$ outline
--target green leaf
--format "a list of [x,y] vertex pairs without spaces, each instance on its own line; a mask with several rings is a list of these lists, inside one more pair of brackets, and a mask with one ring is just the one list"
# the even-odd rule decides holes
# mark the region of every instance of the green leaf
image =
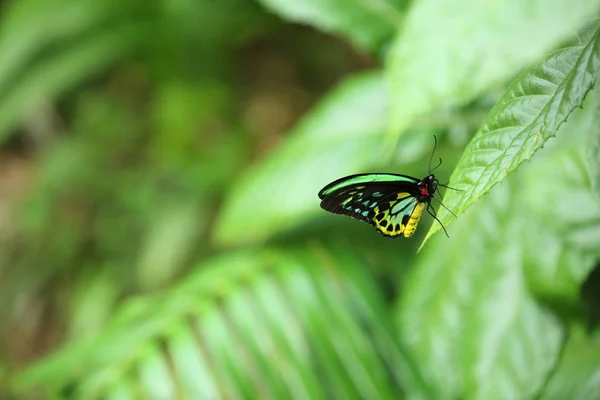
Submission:
[[[566,47],[553,53],[541,63],[526,70],[512,83],[507,91],[492,110],[480,129],[466,149],[450,180],[450,186],[464,191],[448,191],[444,197],[444,204],[457,215],[461,214],[489,191],[495,185],[501,182],[524,161],[529,160],[532,156],[549,138],[554,136],[561,125],[571,114],[575,108],[581,107],[584,98],[595,82],[597,70],[600,66],[600,31],[596,22],[592,29],[587,30],[580,45]],[[447,226],[454,218],[448,211],[441,209],[439,215],[440,221]],[[438,224],[433,224],[423,243],[440,229]]]
[[596,234],[582,239],[576,232],[585,221],[587,232],[600,229],[600,208],[593,198],[585,165],[585,135],[577,134],[580,125],[569,121],[561,138],[549,144],[535,161],[514,174],[456,222],[450,232],[450,239],[438,235],[424,251],[414,271],[404,284],[397,319],[400,332],[415,359],[420,360],[426,379],[445,395],[439,398],[486,399],[531,398],[539,392],[560,356],[563,328],[557,316],[539,302],[539,298],[560,300],[572,306],[579,301],[579,287],[595,263],[592,252],[600,248],[600,235]]
[[149,228],[140,252],[138,264],[136,281],[138,286],[145,289],[156,288],[163,286],[176,275],[186,263],[197,244],[201,223],[206,220],[206,216],[202,215],[198,210],[197,203],[177,202],[154,212],[155,216]]
[[110,10],[114,8],[114,4],[92,0],[75,1],[71,0],[58,0],[51,4],[37,0],[28,0],[10,4],[5,10],[0,38],[0,52],[3,56],[4,61],[0,67],[0,86],[4,89],[11,84],[13,79],[27,67],[29,62],[46,46],[53,45],[85,34],[92,27],[96,27],[103,22]]
[[[0,140],[5,140],[23,119],[34,117],[39,107],[102,70],[135,48],[148,25],[135,18],[130,9],[136,9],[130,4],[116,7],[112,2],[84,1],[64,1],[48,6],[35,0],[31,0],[9,10],[6,16],[6,25],[0,33],[0,59],[4,60],[0,68]],[[47,55],[43,53],[47,46],[54,46],[54,50]],[[129,16],[123,22],[121,13]],[[102,26],[108,21],[110,25]]]
[[[444,105],[464,103],[490,88],[513,76],[517,71],[540,57],[579,28],[583,18],[597,13],[598,1],[580,0],[572,2],[561,0],[534,0],[525,2],[520,0],[449,1],[441,0],[423,0],[414,3],[394,42],[386,69],[392,82],[391,126],[390,133],[394,139],[418,117]],[[559,66],[558,73],[564,71]]]
[[165,295],[136,300],[100,334],[92,340],[76,344],[70,343],[60,352],[17,375],[11,383],[17,394],[42,393],[48,398],[67,393],[76,398],[109,397],[135,393],[142,398],[315,398],[362,398],[395,399],[402,397],[404,387],[423,394],[422,398],[432,398],[415,364],[406,358],[394,335],[390,320],[377,288],[347,245],[329,250],[315,243],[310,247],[237,253],[217,258],[203,264],[181,285]]
[[539,400],[560,400],[564,399],[585,400],[596,399],[600,397],[600,333],[596,333],[590,338],[581,327],[573,326],[557,368],[541,395]]
[[529,210],[527,231],[536,231],[535,235],[527,235],[528,250],[524,255],[528,261],[526,271],[530,290],[539,297],[571,307],[577,307],[581,285],[600,255],[600,205],[592,190],[586,160],[587,133],[593,120],[593,108],[588,107],[588,99],[584,109],[575,111],[570,120],[562,128],[558,139],[547,143],[544,149],[536,158],[536,162],[529,164],[522,175],[520,185],[523,196],[520,205],[514,205]]
[[594,121],[589,133],[590,137],[589,141],[588,160],[592,185],[600,197],[600,85],[596,85],[593,92],[595,101]]
[[[523,195],[522,206],[531,213],[528,220],[530,225],[523,228],[530,232],[535,229],[536,234],[527,236],[528,245],[524,256],[527,262],[525,270],[530,290],[539,297],[552,302],[559,302],[570,307],[577,307],[581,284],[595,264],[600,252],[600,205],[591,192],[589,178],[585,164],[585,151],[583,146],[569,147],[562,141],[563,148],[558,152],[556,143],[552,143],[548,150],[556,150],[540,155],[548,158],[529,166],[521,182],[522,186],[527,188]],[[565,134],[576,134],[574,128]],[[572,205],[577,204],[576,210]],[[539,177],[552,177],[544,179]]]
[[583,312],[583,320],[585,325],[589,332],[593,331],[598,327],[600,320],[600,264],[596,264],[592,271],[590,272],[581,286],[580,293],[581,303],[580,301],[580,306]]
[[522,256],[523,250],[514,239],[524,228],[522,222],[512,217],[508,189],[503,187],[456,223],[450,239],[438,236],[425,251],[411,276],[407,279],[398,311],[398,328],[414,358],[420,361],[426,378],[440,393],[439,399],[528,399],[540,388],[558,357],[563,336],[560,322],[550,312],[539,305],[528,291],[523,270],[525,262]]
[[119,295],[119,284],[109,272],[108,268],[93,270],[86,274],[78,280],[78,286],[73,290],[71,306],[72,310],[69,322],[68,337],[73,338],[80,338],[93,336],[103,327],[110,318],[113,310],[118,301]]
[[[328,183],[343,176],[362,171],[371,166],[383,164],[385,148],[381,140],[386,129],[388,106],[385,81],[380,73],[365,73],[349,79],[331,93],[305,117],[287,137],[285,142],[257,165],[249,170],[235,183],[218,217],[214,238],[217,243],[227,245],[260,241],[275,233],[291,228],[309,216],[321,212],[317,192]],[[393,157],[405,164],[415,161],[431,147],[431,136],[418,132],[410,132],[402,146]]]
[[170,376],[168,360],[164,358],[158,343],[148,347],[140,359],[138,371],[140,379],[140,386],[145,388],[149,399],[163,399],[176,398],[176,393],[175,384]]
[[376,51],[387,41],[391,39],[402,19],[402,11],[406,2],[401,0],[377,0],[373,1],[351,0],[260,0],[263,5],[289,20],[307,24],[324,31],[343,36],[356,45],[366,50]]

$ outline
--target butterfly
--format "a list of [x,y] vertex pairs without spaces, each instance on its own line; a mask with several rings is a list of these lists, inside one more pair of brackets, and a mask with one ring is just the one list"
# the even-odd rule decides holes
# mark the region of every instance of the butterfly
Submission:
[[[437,139],[434,135],[434,148],[429,163],[429,174],[421,180],[407,175],[384,173],[369,173],[353,175],[341,178],[325,186],[318,194],[321,201],[320,206],[325,210],[337,214],[346,215],[368,223],[376,228],[379,233],[386,237],[395,238],[400,236],[411,237],[415,232],[423,211],[426,210],[442,227],[448,237],[446,230],[437,217],[431,205],[431,201],[435,196],[438,186],[456,190],[440,183],[432,172],[441,165],[441,157],[438,164],[432,171],[431,166],[431,159],[437,145]],[[441,205],[454,215],[451,211],[440,202]]]

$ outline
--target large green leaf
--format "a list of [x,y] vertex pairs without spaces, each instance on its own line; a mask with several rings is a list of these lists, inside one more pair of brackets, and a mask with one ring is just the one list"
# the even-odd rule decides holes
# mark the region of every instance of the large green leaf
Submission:
[[506,187],[502,187],[495,195],[465,215],[451,233],[451,239],[439,236],[424,253],[414,272],[406,282],[398,313],[398,327],[413,355],[425,369],[425,378],[443,394],[439,399],[526,399],[531,397],[542,385],[559,355],[563,334],[559,320],[538,304],[528,291],[524,274],[525,262],[522,254],[524,250],[513,239],[526,228],[513,216]]
[[544,400],[560,400],[564,399],[583,400],[591,400],[600,398],[600,336],[597,332],[592,336],[587,335],[580,327],[575,326],[571,328],[571,333],[562,354],[560,362],[557,369],[552,376],[539,399]]
[[466,102],[490,87],[512,77],[521,68],[537,59],[581,26],[583,17],[588,17],[597,11],[598,1],[582,0],[573,1],[557,0],[500,0],[470,1],[423,0],[414,3],[403,24],[392,48],[387,69],[392,84],[391,135],[395,138],[420,115],[425,114],[441,106]]
[[49,101],[115,62],[136,47],[148,27],[148,17],[152,8],[136,2],[109,2],[94,0],[84,0],[80,1],[62,0],[50,4],[39,0],[29,0],[9,5],[4,16],[0,34],[0,57],[3,61],[0,67],[0,140],[6,137],[23,119],[35,117],[35,112]]
[[264,5],[289,20],[308,24],[324,31],[339,34],[363,49],[374,51],[378,50],[381,46],[393,36],[402,19],[402,10],[407,2],[402,0],[377,0],[373,1],[353,0],[260,0]]
[[377,289],[346,246],[329,250],[317,244],[284,250],[265,250],[227,255],[205,263],[178,287],[163,296],[136,300],[95,339],[77,345],[69,344],[61,352],[24,371],[13,380],[13,388],[19,396],[34,391],[47,397],[68,394],[76,398],[111,398],[122,394],[128,397],[155,398],[196,398],[327,399],[332,398],[399,399],[405,389],[432,398],[417,369],[405,356],[394,335],[389,316],[384,307]]
[[594,98],[590,97],[585,102],[583,110],[576,110],[565,125],[561,129],[558,139],[548,142],[545,146],[545,151],[539,153],[535,162],[528,165],[520,181],[522,196],[521,207],[528,211],[528,221],[533,225],[527,229],[536,231],[535,235],[527,235],[528,250],[524,255],[528,261],[526,271],[530,290],[537,295],[551,301],[559,301],[572,307],[578,303],[581,284],[600,255],[600,205],[593,193],[589,170],[586,165],[586,149],[588,141],[588,133],[594,122]]
[[27,74],[14,82],[0,98],[0,140],[5,139],[11,132],[23,119],[33,116],[49,100],[61,94],[66,90],[80,83],[94,74],[99,72],[123,56],[133,48],[140,38],[143,26],[138,24],[99,31],[74,43],[70,44],[67,48],[51,57],[37,62],[28,69]]
[[[580,44],[566,47],[553,53],[543,62],[524,71],[512,84],[491,112],[465,151],[450,179],[449,185],[464,191],[448,191],[444,197],[444,204],[457,215],[461,214],[490,190],[495,185],[501,182],[524,161],[529,160],[532,156],[549,138],[554,136],[561,125],[570,116],[574,109],[581,106],[584,98],[595,82],[597,70],[600,66],[600,30],[597,23],[585,30]],[[447,226],[455,217],[444,209],[440,209],[439,219]],[[437,224],[433,224],[425,240],[440,229]]]
[[[585,146],[566,148],[559,152],[548,152],[543,162],[535,163],[529,167],[520,184],[527,188],[522,199],[521,206],[531,214],[525,219],[531,226],[523,228],[529,231],[535,230],[535,234],[527,236],[528,245],[523,255],[526,261],[525,271],[530,291],[546,300],[574,307],[579,301],[580,286],[600,255],[600,205],[590,189],[590,182],[585,163]],[[565,133],[576,135],[576,131],[570,129]],[[556,149],[556,144],[552,143],[551,149]],[[561,172],[557,174],[557,168],[561,168]]]
[[4,90],[11,84],[13,79],[23,71],[31,60],[47,46],[63,42],[87,33],[91,28],[95,28],[103,22],[110,11],[115,9],[115,3],[103,2],[95,0],[84,0],[80,1],[66,0],[58,0],[51,4],[40,0],[26,0],[8,5],[3,15],[2,28],[0,35],[0,52],[3,56],[4,61],[0,67],[0,87]]
[[[512,176],[458,220],[450,232],[450,238],[437,236],[426,249],[413,273],[405,283],[398,311],[398,327],[408,346],[424,368],[426,378],[445,394],[443,398],[480,399],[528,399],[539,393],[560,356],[563,328],[557,316],[539,302],[539,297],[576,304],[579,297],[578,288],[595,263],[593,255],[600,247],[600,234],[590,234],[593,223],[598,233],[600,228],[600,208],[594,200],[585,163],[585,135],[578,134],[580,124],[569,123],[561,140],[553,142],[536,161]],[[582,221],[589,236],[583,237],[575,232],[582,227]]]
[[593,92],[596,104],[595,103],[594,121],[591,127],[590,132],[588,159],[591,176],[592,184],[596,191],[600,196],[600,85],[597,84]]
[[[365,73],[349,79],[324,99],[289,135],[285,143],[247,172],[235,183],[220,213],[215,230],[215,238],[218,243],[230,244],[259,241],[274,233],[293,227],[308,216],[320,212],[317,192],[328,183],[342,176],[362,171],[370,166],[381,165],[385,149],[382,140],[386,127],[388,104],[385,81],[380,73]],[[412,132],[406,136],[403,145],[393,157],[405,164],[415,161],[430,149],[432,137],[421,132]]]

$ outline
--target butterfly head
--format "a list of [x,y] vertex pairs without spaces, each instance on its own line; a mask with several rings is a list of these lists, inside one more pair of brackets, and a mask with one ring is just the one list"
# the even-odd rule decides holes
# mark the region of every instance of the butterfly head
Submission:
[[417,199],[421,202],[428,202],[433,196],[436,191],[439,182],[435,176],[435,175],[430,173],[428,176],[421,180],[418,184],[418,190]]

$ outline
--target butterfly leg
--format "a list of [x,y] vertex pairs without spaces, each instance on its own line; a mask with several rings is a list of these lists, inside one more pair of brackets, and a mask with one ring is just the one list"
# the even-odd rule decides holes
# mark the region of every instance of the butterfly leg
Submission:
[[441,200],[434,194],[433,198],[435,198],[440,204],[443,207],[451,214],[456,218],[458,218],[456,214],[455,214],[443,204]]
[[437,185],[445,188],[450,189],[455,191],[464,192],[465,190],[458,189],[448,186],[445,184],[439,184]]
[[449,238],[449,236],[446,230],[446,229],[439,219],[437,217],[434,209],[432,208],[430,203],[428,203],[427,207],[426,211],[427,209],[428,214],[432,216],[440,225],[444,231],[447,237]]

